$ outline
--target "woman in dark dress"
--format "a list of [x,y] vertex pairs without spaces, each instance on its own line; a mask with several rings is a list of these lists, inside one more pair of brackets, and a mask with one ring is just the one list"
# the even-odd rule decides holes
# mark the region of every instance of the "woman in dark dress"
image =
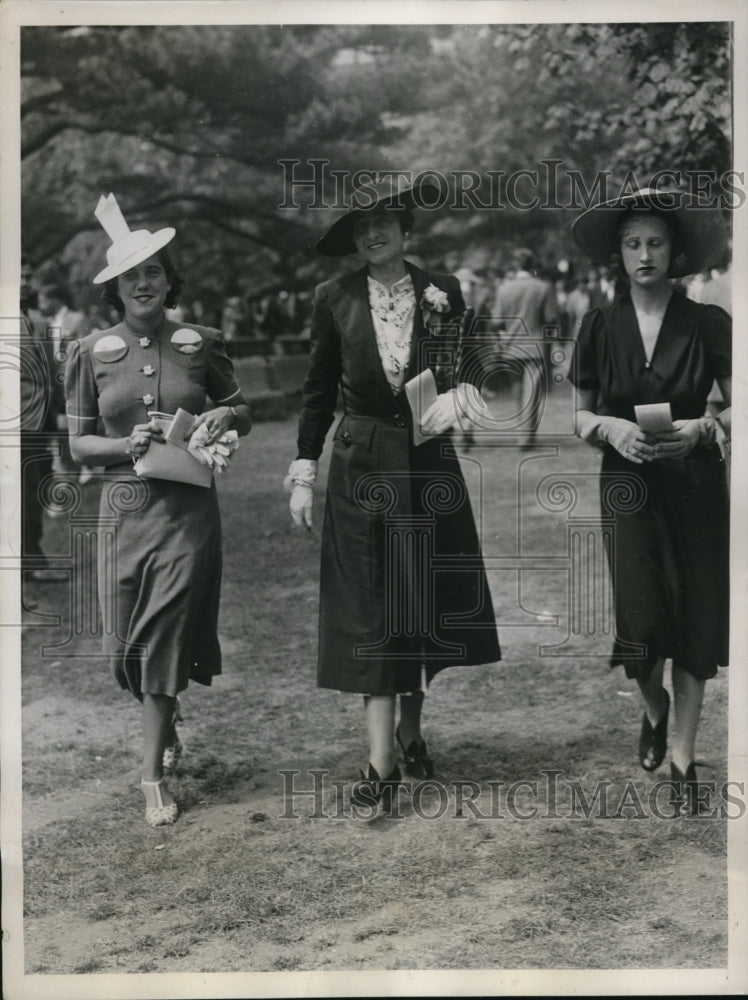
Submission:
[[[699,810],[694,748],[706,680],[728,661],[729,595],[728,493],[721,441],[730,432],[731,320],[721,308],[696,304],[673,290],[670,279],[700,271],[725,242],[720,213],[678,193],[646,190],[588,210],[573,223],[576,242],[592,259],[622,264],[622,290],[610,306],[589,311],[583,318],[570,377],[577,390],[577,435],[603,450],[601,488],[604,515],[615,514],[615,543],[610,557],[616,607],[616,638],[611,665],[623,664],[628,676],[637,680],[645,702],[638,755],[643,768],[655,771],[665,757],[670,700],[663,683],[664,660],[671,658],[675,717],[671,772],[676,802],[684,813]],[[635,405],[670,403],[673,427],[663,430],[644,429],[637,421]],[[707,397],[716,379],[725,405],[717,417],[707,415]]]
[[[104,628],[104,648],[119,684],[143,703],[144,748],[142,786],[146,801],[146,821],[154,827],[175,822],[178,807],[163,781],[163,771],[173,766],[182,749],[175,727],[178,718],[177,696],[192,679],[206,685],[222,668],[217,626],[221,570],[221,527],[215,484],[207,487],[157,478],[139,479],[132,462],[164,444],[163,432],[148,411],[174,414],[179,407],[199,416],[209,446],[231,428],[244,435],[249,431],[251,420],[218,330],[166,320],[163,310],[174,305],[181,282],[164,247],[176,235],[173,229],[130,231],[113,196],[101,199],[95,213],[112,240],[105,269],[94,278],[94,283],[105,283],[105,299],[124,313],[123,322],[107,330],[98,330],[70,346],[66,385],[71,451],[77,461],[106,468],[99,515],[98,588]],[[216,404],[205,410],[207,396]]]
[[[287,479],[294,523],[311,525],[312,490],[319,456],[332,421],[340,388],[344,413],[334,436],[322,533],[318,669],[318,686],[363,694],[370,748],[369,767],[354,791],[354,801],[385,801],[401,776],[393,743],[397,738],[409,775],[428,778],[434,772],[420,728],[424,688],[445,667],[493,662],[500,659],[497,631],[474,519],[462,473],[448,432],[473,394],[463,386],[441,393],[422,416],[422,429],[432,436],[416,447],[404,384],[428,366],[429,333],[424,321],[425,303],[430,302],[447,317],[458,318],[465,309],[458,281],[454,276],[427,272],[404,260],[403,252],[419,190],[389,188],[365,211],[349,210],[316,245],[320,253],[341,258],[358,252],[364,268],[321,284],[316,290],[312,326],[313,347],[304,389],[296,458]],[[399,695],[400,719],[395,729],[396,701]]]

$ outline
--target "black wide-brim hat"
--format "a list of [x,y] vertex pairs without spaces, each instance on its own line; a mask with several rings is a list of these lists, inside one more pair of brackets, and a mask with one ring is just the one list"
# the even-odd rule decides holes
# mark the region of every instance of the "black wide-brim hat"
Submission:
[[620,252],[620,225],[628,215],[652,213],[671,221],[679,234],[679,256],[674,256],[670,271],[670,277],[681,277],[705,270],[718,256],[725,246],[727,229],[719,207],[677,190],[661,190],[645,188],[592,207],[580,215],[572,224],[572,233],[577,245],[597,264],[608,264],[613,254]]
[[333,257],[345,256],[358,252],[353,237],[354,222],[361,217],[378,210],[411,210],[417,207],[438,207],[442,192],[438,186],[427,181],[417,182],[411,186],[396,186],[391,179],[363,188],[353,196],[351,206],[344,215],[337,219],[315,246],[320,254]]

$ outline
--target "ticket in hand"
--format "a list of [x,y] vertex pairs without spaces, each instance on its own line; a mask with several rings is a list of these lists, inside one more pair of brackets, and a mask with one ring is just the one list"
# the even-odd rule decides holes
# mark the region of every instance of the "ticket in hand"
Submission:
[[430,439],[431,435],[424,434],[421,430],[421,423],[422,417],[437,397],[437,387],[432,371],[427,368],[405,384],[404,387],[413,416],[413,431],[414,445],[417,446]]
[[170,425],[165,433],[165,439],[184,446],[186,441],[188,441],[194,431],[197,418],[179,406]]
[[639,405],[634,407],[637,422],[640,428],[648,433],[656,434],[674,430],[670,404],[666,402],[654,404]]

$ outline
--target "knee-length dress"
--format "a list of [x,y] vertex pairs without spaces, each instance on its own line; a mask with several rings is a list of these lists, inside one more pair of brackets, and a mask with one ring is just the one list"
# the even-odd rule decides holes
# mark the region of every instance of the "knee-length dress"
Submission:
[[[609,556],[616,608],[616,636],[610,665],[623,665],[628,676],[646,679],[660,656],[699,679],[711,678],[728,660],[729,626],[729,504],[725,463],[717,445],[696,446],[684,459],[659,460],[641,465],[628,462],[611,445],[604,448],[601,472],[602,517],[614,519],[614,540]],[[647,362],[633,304],[628,294],[606,308],[589,311],[583,320],[569,377],[580,390],[595,390],[598,398],[597,412],[635,421],[635,405],[669,402],[673,420],[698,418],[705,414],[708,395],[716,378],[731,374],[731,319],[717,306],[699,305],[674,292],[669,302],[651,359]]]
[[[142,479],[135,475],[131,460],[107,467],[99,508],[97,572],[105,651],[120,686],[141,698],[144,693],[174,696],[192,680],[209,685],[213,676],[222,672],[217,627],[221,574],[221,524],[215,486],[204,487],[157,479]],[[141,337],[122,323],[72,343],[66,376],[67,411],[73,433],[93,434],[100,419],[107,437],[127,437],[135,424],[148,422],[148,411],[175,413],[179,406],[196,415],[204,411],[208,396],[216,405],[235,404],[243,400],[219,330],[165,320],[153,337]]]
[[[427,682],[444,667],[489,663],[501,659],[498,635],[475,523],[466,485],[449,435],[441,435],[417,447],[413,443],[411,413],[405,392],[394,393],[384,374],[369,305],[366,269],[318,286],[312,322],[313,349],[304,386],[298,441],[298,458],[317,459],[332,422],[340,389],[344,412],[334,434],[321,543],[318,686],[367,694],[392,694],[420,689],[425,668]],[[462,302],[457,278],[425,272],[408,264],[417,304],[429,282],[446,291],[458,312]],[[425,331],[420,310],[416,306],[407,380],[426,367]]]

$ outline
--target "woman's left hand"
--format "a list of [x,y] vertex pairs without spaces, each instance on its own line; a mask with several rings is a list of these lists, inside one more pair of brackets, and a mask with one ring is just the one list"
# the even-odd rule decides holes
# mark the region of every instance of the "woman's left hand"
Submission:
[[218,438],[232,427],[235,419],[231,407],[225,406],[219,406],[198,416],[194,426],[193,431],[202,424],[206,425],[210,436],[205,443],[207,447],[219,439]]
[[669,432],[661,432],[656,435],[655,454],[655,460],[662,459],[680,459],[686,457],[700,442],[702,434],[699,419],[679,420],[673,422],[674,430]]

